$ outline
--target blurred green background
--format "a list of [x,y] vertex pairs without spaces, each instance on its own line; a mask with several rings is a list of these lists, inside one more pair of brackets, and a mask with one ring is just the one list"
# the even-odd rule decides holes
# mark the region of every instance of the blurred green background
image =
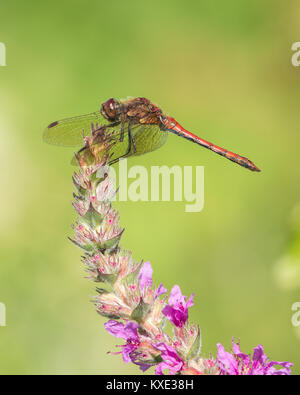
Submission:
[[0,39],[7,47],[7,67],[0,67],[1,195],[0,237],[1,241],[0,301],[7,307],[7,327],[0,327],[0,373],[102,373],[137,374],[138,367],[124,364],[120,356],[107,355],[121,342],[106,333],[103,318],[97,315],[90,300],[94,293],[94,285],[85,279],[78,249],[67,240],[75,214],[71,206],[72,190],[70,158],[73,150],[47,145],[42,140],[42,130],[52,121],[97,110],[102,102],[111,97],[144,96],[151,99],[190,130],[207,139],[250,158],[263,170],[260,174],[252,173],[204,149],[172,135],[165,146],[151,154],[131,159],[130,165],[205,166],[205,207],[201,213],[185,213],[184,202],[116,202],[121,214],[121,224],[126,227],[121,246],[132,250],[135,259],[150,260],[154,269],[154,279],[168,287],[179,284],[184,294],[195,293],[195,305],[191,310],[191,319],[202,326],[203,352],[216,354],[216,343],[221,342],[229,348],[232,335],[240,337],[242,350],[249,353],[260,342],[271,359],[295,362],[293,373],[300,373],[300,332],[291,325],[292,304],[300,300],[300,231],[300,221],[290,221],[299,202],[299,135],[300,69],[291,65],[291,44],[300,40],[300,5],[298,1],[255,0],[201,1],[76,1],[24,1],[1,2],[0,23]]

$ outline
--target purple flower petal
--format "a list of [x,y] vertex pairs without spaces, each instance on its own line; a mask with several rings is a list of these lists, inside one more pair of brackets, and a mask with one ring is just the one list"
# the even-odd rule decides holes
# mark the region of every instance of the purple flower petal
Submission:
[[158,297],[163,294],[167,293],[167,289],[164,287],[162,283],[161,283],[155,292],[154,298],[156,299]]
[[122,353],[123,361],[126,363],[130,362],[134,362],[134,360],[132,359],[130,354],[135,350],[136,346],[133,344],[127,344],[122,346]]
[[264,350],[262,345],[258,345],[258,346],[254,348],[253,357],[253,361],[256,361],[262,364],[264,364],[266,362],[267,358],[265,354],[264,355]]
[[194,305],[193,300],[194,294],[191,294],[191,295],[186,304],[187,309],[188,308]]
[[171,305],[177,306],[181,304],[185,304],[185,298],[182,294],[179,286],[177,285],[175,285],[172,289],[170,293],[170,296],[168,302]]
[[125,324],[122,323],[114,320],[111,320],[104,324],[106,330],[112,335],[116,337],[126,339],[124,340],[133,339],[137,340],[138,338],[138,334],[137,329],[139,325],[137,323],[129,321]]
[[[289,362],[282,362],[272,361],[267,364],[267,368],[268,374],[277,375],[291,375],[291,371],[290,369],[293,365],[293,363]],[[282,369],[277,369],[273,367],[275,365],[280,365],[284,368]]]
[[162,362],[160,363],[159,363],[155,369],[155,375],[164,375],[163,370],[169,369],[169,365],[166,363]]
[[170,292],[170,296],[168,302],[169,304],[161,311],[168,319],[171,322],[178,327],[182,327],[185,322],[187,321],[188,317],[188,308],[193,306],[193,293],[190,297],[186,303],[186,297],[182,294],[179,286],[175,285]]
[[231,353],[225,351],[224,347],[219,342],[217,345],[218,350],[217,357],[217,361],[220,368],[222,374],[237,375],[238,373],[238,363],[237,361]]
[[153,271],[150,262],[145,262],[142,267],[139,273],[139,281],[140,287],[143,291],[144,290],[146,286],[151,287],[152,285],[152,275]]
[[183,314],[183,312],[172,307],[168,305],[164,307],[162,311],[163,315],[172,323],[177,327],[182,327],[185,322],[187,317]]
[[140,370],[142,370],[144,372],[149,369],[152,365],[151,365],[144,363],[139,362],[135,362],[135,364],[139,366]]
[[[239,345],[232,340],[232,344],[233,354],[225,351],[224,347],[220,344],[217,345],[218,349],[218,355],[217,359],[221,374],[238,375],[291,375],[290,367],[294,365],[289,362],[268,361],[268,359],[264,352],[263,346],[259,344],[256,348],[255,346],[252,358],[248,355],[241,352]],[[275,365],[281,366],[281,369],[275,369]]]
[[139,345],[139,336],[137,331],[138,325],[137,323],[129,321],[124,324],[115,320],[111,320],[104,324],[107,331],[115,337],[122,338],[126,340],[126,344],[122,345],[122,356],[125,363],[131,362],[135,363],[135,359],[133,353]]
[[241,352],[239,344],[237,344],[234,342],[234,338],[232,338],[232,349],[234,354],[239,358],[247,365],[249,365],[250,361],[250,356]]
[[181,370],[183,366],[183,362],[182,360],[177,354],[174,348],[171,347],[164,343],[160,343],[153,346],[157,349],[161,351],[161,358],[164,360],[156,367],[155,372],[156,375],[164,375],[163,370],[169,370],[170,374],[174,375]]

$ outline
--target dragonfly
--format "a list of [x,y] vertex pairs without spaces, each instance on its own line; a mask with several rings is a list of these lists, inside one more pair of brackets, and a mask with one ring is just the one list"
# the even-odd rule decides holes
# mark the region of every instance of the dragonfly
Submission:
[[111,160],[110,165],[123,158],[140,155],[153,151],[161,147],[166,141],[169,133],[172,133],[199,145],[243,167],[255,172],[261,171],[255,164],[245,157],[218,146],[201,138],[185,129],[173,118],[163,113],[161,109],[146,98],[142,97],[124,99],[123,101],[111,98],[103,103],[98,111],[80,116],[64,119],[50,123],[44,132],[43,138],[47,143],[65,146],[75,146],[82,145],[83,139],[83,132],[91,131],[91,125],[100,125],[113,131],[116,143],[112,149]]

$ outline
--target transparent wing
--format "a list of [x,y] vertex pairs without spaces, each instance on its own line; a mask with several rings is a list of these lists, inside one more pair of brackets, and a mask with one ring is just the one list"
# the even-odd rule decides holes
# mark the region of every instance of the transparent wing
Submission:
[[[123,141],[120,141],[121,135],[121,125],[112,128],[108,127],[107,130],[113,134],[115,143],[110,150],[111,162],[113,162],[121,158],[141,155],[155,150],[161,147],[167,141],[168,132],[160,129],[159,125],[145,125],[137,124],[131,126],[132,135],[134,143],[130,140],[128,130],[128,123],[125,123],[124,128],[124,136]],[[83,155],[86,159],[88,155],[87,148],[80,151],[79,155]],[[73,160],[72,163],[76,164],[77,160]]]
[[103,117],[99,111],[96,112],[84,115],[65,119],[51,123],[44,131],[43,136],[44,141],[50,144],[66,146],[77,146],[82,145],[83,141],[83,129],[86,135],[90,135],[91,124],[105,125],[109,122]]
[[166,141],[168,135],[167,131],[163,130],[157,125],[137,125],[133,130],[133,136],[136,149],[135,153],[133,147],[131,147],[131,154],[138,155],[145,154],[143,153],[151,152],[161,147]]
[[155,150],[161,147],[166,141],[169,132],[160,129],[159,125],[145,125],[137,124],[131,126],[133,140],[130,144],[130,139],[128,131],[128,124],[124,124],[124,132],[125,130],[123,142],[119,141],[120,131],[120,126],[116,128],[112,128],[113,134],[116,138],[116,142],[111,149],[112,161],[125,156],[128,157],[141,155]]

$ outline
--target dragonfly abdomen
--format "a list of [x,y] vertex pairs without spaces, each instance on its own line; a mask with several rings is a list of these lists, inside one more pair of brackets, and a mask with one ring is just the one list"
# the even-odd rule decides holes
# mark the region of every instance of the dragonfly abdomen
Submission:
[[175,134],[189,140],[206,148],[244,167],[252,171],[260,172],[260,170],[255,164],[248,159],[218,146],[201,138],[186,130],[173,118],[167,117],[163,117],[161,121],[166,129]]

